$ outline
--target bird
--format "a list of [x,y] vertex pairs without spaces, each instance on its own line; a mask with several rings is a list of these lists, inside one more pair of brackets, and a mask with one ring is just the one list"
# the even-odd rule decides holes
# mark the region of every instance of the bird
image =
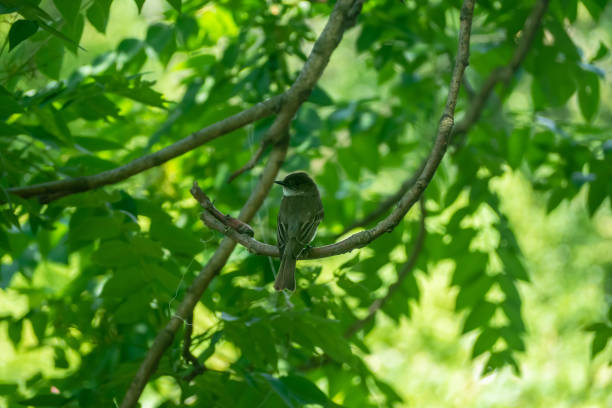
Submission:
[[314,239],[318,227],[324,216],[324,211],[317,185],[306,172],[300,171],[288,174],[283,180],[274,181],[283,187],[283,194],[277,220],[277,241],[281,260],[277,276],[273,287],[278,291],[286,289],[294,291],[296,287],[295,274],[296,262],[302,252]]

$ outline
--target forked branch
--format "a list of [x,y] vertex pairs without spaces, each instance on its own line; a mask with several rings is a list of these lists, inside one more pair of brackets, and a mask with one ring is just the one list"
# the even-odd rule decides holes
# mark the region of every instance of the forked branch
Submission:
[[[313,248],[305,252],[302,258],[310,259],[327,257],[348,252],[354,249],[364,247],[385,233],[393,230],[419,198],[431,180],[434,174],[446,152],[454,122],[453,119],[460,86],[465,68],[468,64],[469,52],[469,43],[474,4],[474,0],[465,0],[461,10],[461,19],[457,57],[453,71],[446,104],[443,114],[439,122],[436,136],[433,148],[429,155],[422,172],[410,189],[402,195],[393,211],[373,228],[358,232],[339,242],[329,245]],[[251,252],[268,256],[279,256],[279,251],[277,247],[260,242],[245,234],[240,233],[213,216],[209,211],[205,210],[201,218],[208,227],[219,231],[247,248]],[[192,191],[198,191],[199,187],[194,183]],[[199,192],[193,196],[198,199]]]
[[[459,147],[465,143],[467,134],[478,121],[487,102],[496,85],[501,82],[507,84],[523,62],[534,41],[535,36],[547,9],[550,0],[540,0],[535,5],[525,22],[521,31],[521,36],[514,53],[508,64],[494,69],[476,94],[465,78],[463,84],[469,96],[470,104],[463,119],[454,126],[451,138],[454,144]],[[378,219],[392,207],[405,192],[409,190],[416,181],[423,167],[422,165],[413,175],[406,179],[394,194],[381,201],[377,208],[345,228],[338,236],[339,237],[356,228],[366,226]]]

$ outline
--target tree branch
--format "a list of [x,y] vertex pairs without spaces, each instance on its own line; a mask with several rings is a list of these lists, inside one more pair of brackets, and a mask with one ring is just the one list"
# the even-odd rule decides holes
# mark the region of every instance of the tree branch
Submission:
[[[473,99],[471,104],[464,117],[457,125],[454,130],[453,135],[465,135],[478,120],[490,95],[497,84],[503,81],[506,85],[514,75],[522,63],[528,52],[533,42],[535,35],[549,4],[549,0],[540,0],[535,5],[524,24],[519,42],[511,59],[507,65],[498,67],[492,71],[478,93]],[[458,140],[457,143],[462,144],[463,140]]]
[[[451,138],[456,146],[459,147],[465,143],[465,136],[478,121],[484,108],[485,104],[497,83],[504,81],[506,84],[519,68],[527,54],[533,42],[534,38],[548,5],[549,0],[541,0],[534,7],[524,24],[520,41],[511,59],[507,65],[493,70],[477,95],[465,77],[463,85],[468,94],[471,104],[464,118],[454,127]],[[336,238],[340,237],[353,229],[366,226],[387,212],[398,200],[416,181],[424,165],[424,163],[412,176],[404,181],[397,192],[383,200],[375,210],[346,227]]]
[[[393,230],[418,199],[429,183],[446,152],[453,125],[453,119],[456,103],[463,74],[468,63],[469,51],[469,42],[474,4],[474,0],[465,0],[461,10],[461,19],[458,50],[456,62],[454,67],[445,108],[439,123],[436,137],[433,148],[420,175],[411,187],[402,195],[393,211],[373,228],[358,232],[339,242],[329,245],[313,248],[303,252],[301,259],[311,259],[322,258],[349,252],[354,249],[364,247],[385,233]],[[228,237],[244,246],[251,252],[262,255],[279,257],[279,251],[277,247],[256,240],[229,227],[221,221],[213,216],[209,211],[205,210],[200,217],[209,228],[222,232]],[[194,189],[199,189],[195,183]],[[198,199],[195,194],[194,198]]]
[[404,265],[399,273],[395,282],[389,286],[386,295],[381,298],[376,299],[369,307],[367,316],[357,321],[348,328],[345,332],[345,337],[349,338],[358,332],[373,319],[375,315],[386,303],[401,286],[404,280],[413,270],[419,255],[422,250],[424,244],[426,233],[426,227],[425,223],[426,211],[423,196],[421,196],[420,202],[420,225],[418,234],[410,257]]
[[39,196],[43,202],[53,201],[63,196],[86,191],[124,180],[134,175],[164,163],[223,135],[243,127],[253,122],[269,116],[278,111],[284,99],[285,93],[269,99],[241,112],[206,127],[169,146],[151,154],[143,156],[117,168],[92,175],[37,184],[29,186],[8,188],[9,192],[25,198]]
[[283,132],[288,130],[291,122],[302,103],[307,100],[329,61],[331,55],[341,40],[345,30],[353,25],[360,12],[364,0],[338,0],[329,18],[328,23],[315,43],[308,58],[296,80],[286,93],[286,97],[280,111],[275,120],[265,134],[259,147],[251,159],[243,166],[229,177],[228,183],[240,175],[254,167],[268,146],[272,145],[281,137]]
[[206,367],[191,353],[190,349],[192,341],[193,325],[193,309],[185,319],[185,329],[182,354],[186,362],[190,363],[193,367],[192,371],[183,378],[184,380],[188,382],[205,371]]
[[[130,408],[135,406],[147,382],[154,371],[163,353],[171,344],[184,319],[192,314],[196,304],[211,281],[222,269],[236,245],[236,241],[226,238],[222,242],[187,291],[175,314],[158,334],[128,389],[121,404],[121,408]],[[299,97],[290,97],[288,103],[297,109],[308,96],[314,84],[309,88],[311,79],[315,81],[319,78],[337,44],[340,40],[345,29],[353,24],[361,8],[362,0],[338,0],[325,28],[316,43],[335,43],[333,47],[324,47],[312,52],[296,81],[302,85],[296,89],[292,87]],[[292,119],[286,115],[294,108],[283,108],[279,114],[280,119],[275,120],[268,133],[281,139],[273,141],[274,147],[258,184],[241,210],[239,219],[247,224],[262,204],[272,185],[285,158],[289,140],[288,125]],[[211,211],[205,209],[205,213],[221,223]],[[218,217],[227,222],[227,217]],[[246,233],[240,236],[250,237]]]
[[[188,289],[183,300],[175,313],[163,329],[159,332],[132,381],[121,404],[121,408],[130,408],[135,406],[144,388],[150,377],[155,370],[164,351],[171,345],[175,335],[187,317],[192,313],[195,306],[212,280],[221,270],[229,258],[236,244],[232,239],[224,239]],[[273,183],[284,160],[289,140],[284,140],[277,144],[271,153],[268,162],[258,183],[240,212],[239,220],[247,222],[252,218],[263,202]]]
[[377,208],[362,218],[354,222],[343,229],[343,231],[335,236],[336,239],[350,231],[356,228],[363,227],[378,219],[392,207],[414,184],[424,169],[428,159],[427,157],[421,164],[411,177],[405,180],[397,191],[397,192],[381,201],[377,207]]

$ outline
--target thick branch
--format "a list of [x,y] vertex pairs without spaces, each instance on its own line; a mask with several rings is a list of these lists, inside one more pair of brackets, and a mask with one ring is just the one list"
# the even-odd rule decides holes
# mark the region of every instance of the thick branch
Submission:
[[[429,183],[446,152],[453,125],[453,119],[456,103],[463,74],[468,63],[469,51],[469,42],[474,3],[474,0],[465,0],[461,10],[461,19],[457,59],[454,67],[445,108],[439,123],[434,145],[422,171],[413,185],[402,195],[393,211],[373,228],[358,232],[339,242],[329,245],[313,248],[308,251],[303,251],[303,259],[323,258],[348,252],[366,246],[384,233],[392,231],[419,198]],[[249,251],[266,256],[279,256],[279,252],[277,247],[260,242],[227,226],[205,210],[201,217],[205,224],[210,228],[217,230],[246,247]]]
[[275,143],[289,128],[291,122],[302,103],[307,100],[329,61],[331,55],[341,40],[345,30],[354,24],[364,0],[338,0],[329,18],[328,23],[315,43],[308,58],[296,80],[286,94],[283,105],[275,120],[264,136],[261,144],[251,159],[242,167],[231,175],[229,179],[230,182],[241,174],[253,168],[263,154],[267,147]]
[[[171,344],[175,335],[185,318],[191,314],[196,304],[211,281],[222,269],[235,247],[236,241],[225,238],[187,291],[185,297],[179,306],[175,314],[157,336],[128,389],[121,404],[121,408],[130,408],[136,405],[144,387],[155,370],[163,353]],[[269,191],[285,158],[289,140],[287,125],[291,118],[284,118],[285,124],[277,118],[271,127],[276,125],[280,131],[275,131],[274,135],[281,137],[278,141],[274,140],[274,147],[258,184],[243,207],[240,214],[239,219],[246,223],[252,218],[263,202]],[[322,42],[339,42],[344,29],[353,24],[355,19],[361,8],[362,1],[340,0],[336,4],[328,22],[317,43]],[[310,81],[301,79],[305,75],[309,78],[313,74],[315,83],[329,60],[330,55],[321,55],[312,52],[296,82],[301,82],[306,86]],[[309,96],[305,94],[299,103],[294,99],[289,103],[297,104],[295,110]],[[210,211],[206,210],[204,212],[220,223]],[[343,10],[345,7],[349,10],[338,15],[338,9]],[[229,229],[242,236],[249,237],[249,235],[239,233],[234,229]],[[336,46],[327,48],[330,54]],[[284,109],[285,115],[281,111],[279,116],[285,116],[288,111]],[[341,29],[336,26],[340,21]]]
[[370,305],[367,316],[357,321],[348,328],[345,332],[345,337],[349,338],[359,331],[374,318],[375,314],[380,310],[401,286],[405,278],[413,271],[425,240],[426,230],[425,221],[426,213],[423,196],[420,201],[420,223],[418,235],[409,259],[403,266],[401,270],[398,274],[397,279],[394,283],[390,285],[385,296],[377,299]]
[[29,186],[8,188],[9,192],[25,198],[40,196],[44,202],[52,201],[66,195],[87,191],[106,185],[116,183],[151,168],[162,164],[169,160],[179,156],[223,135],[243,127],[253,122],[271,115],[278,111],[284,97],[283,94],[267,100],[239,113],[204,128],[169,146],[156,152],[136,159],[120,167],[93,175],[54,181]]
[[[188,289],[183,300],[175,313],[165,327],[159,332],[126,393],[120,408],[134,407],[151,375],[155,370],[160,359],[165,350],[170,346],[176,333],[186,318],[193,313],[193,309],[212,280],[222,269],[236,245],[234,241],[229,239],[224,239]],[[252,218],[263,202],[271,187],[285,158],[288,140],[278,143],[272,151],[260,180],[242,209],[239,218],[246,223]]]

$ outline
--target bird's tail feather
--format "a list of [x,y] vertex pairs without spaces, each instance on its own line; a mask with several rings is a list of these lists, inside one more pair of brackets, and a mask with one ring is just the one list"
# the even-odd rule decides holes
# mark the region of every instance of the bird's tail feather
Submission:
[[292,256],[290,251],[285,250],[285,253],[283,254],[277,276],[274,284],[274,288],[278,291],[285,289],[290,289],[288,290],[294,291],[296,287],[295,275],[296,263],[296,259]]

